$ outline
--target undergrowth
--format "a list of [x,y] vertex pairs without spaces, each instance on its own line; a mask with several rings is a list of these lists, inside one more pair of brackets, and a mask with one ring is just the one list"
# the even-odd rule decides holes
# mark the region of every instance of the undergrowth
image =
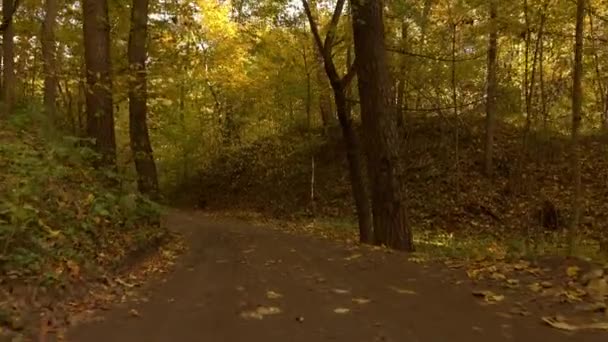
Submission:
[[[402,152],[407,162],[407,182],[410,222],[417,237],[418,250],[436,254],[469,257],[488,254],[539,257],[543,255],[561,255],[566,253],[565,230],[568,224],[571,195],[569,156],[569,137],[558,132],[530,132],[528,149],[522,149],[522,130],[507,123],[500,124],[496,132],[495,173],[489,178],[482,173],[483,139],[483,119],[463,116],[458,126],[459,150],[455,148],[456,125],[447,125],[442,118],[412,118],[408,123],[408,139]],[[199,176],[184,181],[173,193],[191,195],[190,203],[211,210],[239,209],[256,211],[275,218],[324,221],[337,232],[348,226],[351,234],[357,231],[343,144],[339,137],[324,138],[321,134],[306,135],[294,133],[260,140],[252,144],[223,150],[213,159],[200,166]],[[608,233],[605,223],[608,218],[607,202],[608,156],[604,137],[589,135],[582,138],[582,214],[577,255],[594,258],[606,257],[598,246]],[[544,201],[548,201],[555,207],[560,223],[546,229],[538,219]],[[314,160],[314,206],[311,202],[311,180],[313,176],[313,156]]]
[[73,279],[115,268],[132,252],[163,237],[166,232],[158,226],[159,206],[123,185],[130,183],[111,172],[94,170],[90,162],[97,157],[83,140],[73,137],[63,137],[40,120],[31,111],[14,114],[8,123],[0,122],[0,194],[0,287],[9,283],[30,283],[50,286],[59,285]]

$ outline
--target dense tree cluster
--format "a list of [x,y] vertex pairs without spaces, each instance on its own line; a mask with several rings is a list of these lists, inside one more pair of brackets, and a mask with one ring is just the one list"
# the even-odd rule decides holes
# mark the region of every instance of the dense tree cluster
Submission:
[[[57,125],[81,138],[92,138],[94,148],[101,156],[97,166],[122,169],[134,163],[140,191],[156,198],[160,186],[171,186],[196,176],[196,171],[209,159],[232,147],[287,132],[310,132],[319,128],[328,136],[339,126],[345,143],[349,175],[357,211],[361,240],[407,250],[414,250],[407,210],[407,190],[403,181],[406,165],[401,152],[407,142],[408,121],[419,116],[441,116],[443,125],[458,127],[464,115],[485,117],[485,140],[479,145],[480,164],[487,178],[492,178],[499,167],[493,157],[498,122],[507,122],[522,127],[521,160],[511,161],[515,170],[529,157],[529,151],[538,137],[550,131],[571,134],[572,208],[569,228],[574,236],[580,216],[581,154],[577,146],[582,134],[608,128],[608,49],[608,6],[601,0],[555,2],[551,0],[490,1],[472,0],[301,1],[277,0],[143,0],[121,1],[95,0],[2,0],[2,116],[37,106]],[[461,172],[458,158],[461,138],[458,129],[445,142],[456,152],[455,174]],[[459,182],[455,184],[455,197],[462,190]],[[355,127],[362,123],[361,138]]]

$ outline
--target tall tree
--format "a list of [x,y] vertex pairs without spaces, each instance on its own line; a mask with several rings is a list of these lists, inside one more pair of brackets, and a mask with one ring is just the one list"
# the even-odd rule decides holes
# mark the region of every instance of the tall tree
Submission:
[[[316,78],[320,115],[323,127],[327,133],[328,128],[335,124],[335,118],[332,112],[331,96],[330,91],[330,83],[326,74],[324,66],[324,52],[313,39],[313,43],[315,47],[317,67]],[[309,6],[312,17],[314,21],[318,21],[318,8],[316,0],[309,0]]]
[[19,0],[2,0],[2,15],[3,19],[0,27],[2,34],[3,73],[2,74],[2,102],[4,103],[6,112],[11,112],[13,105],[15,94],[16,79],[15,72],[14,49],[14,36],[13,17],[19,5]]
[[410,251],[414,250],[411,230],[408,224],[405,201],[404,170],[403,159],[400,152],[404,138],[403,120],[392,104],[392,85],[384,39],[385,30],[383,18],[384,1],[351,0],[352,20],[359,91],[361,104],[361,114],[365,137],[365,146],[368,163],[368,171],[371,181],[371,194],[375,243],[385,244],[393,248]]
[[498,28],[496,20],[497,16],[497,0],[490,0],[489,4],[490,34],[489,32],[487,59],[487,77],[486,100],[486,128],[484,172],[490,177],[493,167],[493,150],[496,113],[497,67],[497,32]]
[[571,207],[572,216],[569,229],[570,252],[574,247],[576,232],[579,223],[581,207],[581,181],[580,160],[578,148],[579,132],[582,114],[582,106],[583,96],[582,89],[583,67],[583,44],[584,34],[583,29],[585,13],[585,0],[577,0],[575,37],[574,56],[573,85],[572,90],[572,116],[571,139],[571,167],[573,193]]
[[116,158],[116,146],[114,126],[110,51],[110,27],[107,0],[83,0],[83,20],[84,42],[85,61],[87,85],[86,97],[87,131],[88,136],[95,139],[95,147],[102,157],[102,165],[114,167]]
[[46,114],[54,120],[56,116],[56,109],[57,85],[56,55],[57,51],[55,37],[55,28],[58,9],[58,0],[46,0],[45,5],[45,15],[42,27],[41,41],[43,60],[44,84],[44,106]]
[[357,212],[360,236],[360,241],[366,243],[372,243],[372,218],[369,201],[362,172],[362,165],[359,139],[352,125],[351,109],[346,96],[348,86],[355,75],[355,69],[356,61],[350,66],[348,72],[343,77],[339,76],[337,69],[333,60],[332,49],[336,34],[337,27],[344,8],[345,0],[338,0],[324,42],[322,40],[308,2],[307,0],[302,0],[303,5],[318,49],[321,53],[325,70],[334,94],[334,99],[341,128],[346,147],[346,151],[352,190]]
[[158,193],[158,186],[157,171],[154,159],[148,131],[147,120],[147,77],[146,73],[148,10],[149,6],[149,0],[133,0],[131,15],[131,27],[128,48],[128,56],[131,74],[129,78],[129,117],[131,146],[138,178],[138,187],[141,192],[155,198]]

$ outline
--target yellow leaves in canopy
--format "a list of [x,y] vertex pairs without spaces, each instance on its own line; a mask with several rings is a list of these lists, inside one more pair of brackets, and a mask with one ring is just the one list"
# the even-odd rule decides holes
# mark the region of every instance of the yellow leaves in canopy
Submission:
[[198,19],[207,36],[206,38],[215,41],[223,41],[227,39],[234,39],[238,33],[237,24],[230,20],[230,16],[231,6],[230,2],[222,2],[215,0],[198,0],[197,3],[200,9],[200,15]]

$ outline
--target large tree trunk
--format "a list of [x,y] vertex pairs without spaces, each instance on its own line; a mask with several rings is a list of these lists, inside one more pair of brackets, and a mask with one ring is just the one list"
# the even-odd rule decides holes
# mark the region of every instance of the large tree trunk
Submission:
[[354,74],[354,70],[351,65],[344,77],[340,77],[332,57],[331,47],[340,16],[343,10],[345,0],[338,0],[324,45],[322,41],[309,5],[306,0],[302,0],[315,42],[323,58],[323,65],[331,86],[333,90],[337,113],[345,144],[349,175],[358,219],[360,243],[371,243],[373,239],[372,215],[367,192],[362,171],[362,164],[359,140],[357,134],[352,125],[351,110],[347,97],[347,90]]
[[87,130],[88,136],[95,139],[95,148],[102,156],[101,165],[114,167],[116,160],[116,147],[114,125],[111,70],[110,49],[110,30],[107,0],[83,0],[83,20],[84,42],[87,87],[86,96]]
[[351,0],[352,18],[359,92],[360,96],[362,121],[364,129],[369,174],[371,181],[373,224],[376,243],[385,244],[393,248],[410,251],[414,250],[411,231],[407,220],[405,200],[404,171],[403,159],[400,154],[404,138],[403,120],[392,105],[391,83],[384,40],[383,1]]
[[18,4],[15,0],[2,0],[2,12],[3,16],[2,25],[3,30],[2,35],[3,70],[2,79],[2,101],[5,107],[5,112],[11,113],[14,102],[16,84],[14,54],[14,37],[13,16]]
[[57,85],[56,54],[57,50],[55,40],[55,34],[54,32],[58,10],[58,0],[46,0],[45,7],[45,15],[42,27],[41,41],[43,60],[44,86],[44,106],[47,117],[48,115],[52,120],[56,120],[56,111]]
[[363,163],[361,159],[361,150],[358,136],[352,125],[351,110],[346,98],[346,90],[342,85],[334,84],[333,87],[337,112],[346,148],[346,153],[349,173],[351,181],[351,187],[358,215],[359,237],[362,243],[373,243],[373,225],[372,216],[369,199],[362,172]]
[[487,62],[487,78],[486,101],[486,128],[485,151],[485,156],[484,171],[487,176],[491,175],[493,168],[493,150],[496,113],[497,67],[497,24],[496,20],[497,14],[497,0],[490,0],[490,23],[491,27],[489,35]]
[[131,74],[129,88],[129,117],[131,146],[138,178],[138,188],[141,193],[148,195],[152,198],[156,198],[158,194],[158,186],[157,171],[150,141],[147,123],[147,88],[146,65],[147,49],[146,45],[147,39],[147,28],[149,0],[133,0],[131,16],[131,28],[129,37],[128,56]]
[[577,0],[576,24],[575,35],[575,46],[572,97],[572,117],[571,140],[571,168],[573,193],[571,206],[572,216],[569,229],[569,236],[570,252],[572,252],[575,244],[575,238],[580,218],[581,204],[581,178],[579,150],[578,142],[579,138],[579,131],[581,120],[583,94],[582,89],[583,65],[583,31],[585,7],[585,0]]

